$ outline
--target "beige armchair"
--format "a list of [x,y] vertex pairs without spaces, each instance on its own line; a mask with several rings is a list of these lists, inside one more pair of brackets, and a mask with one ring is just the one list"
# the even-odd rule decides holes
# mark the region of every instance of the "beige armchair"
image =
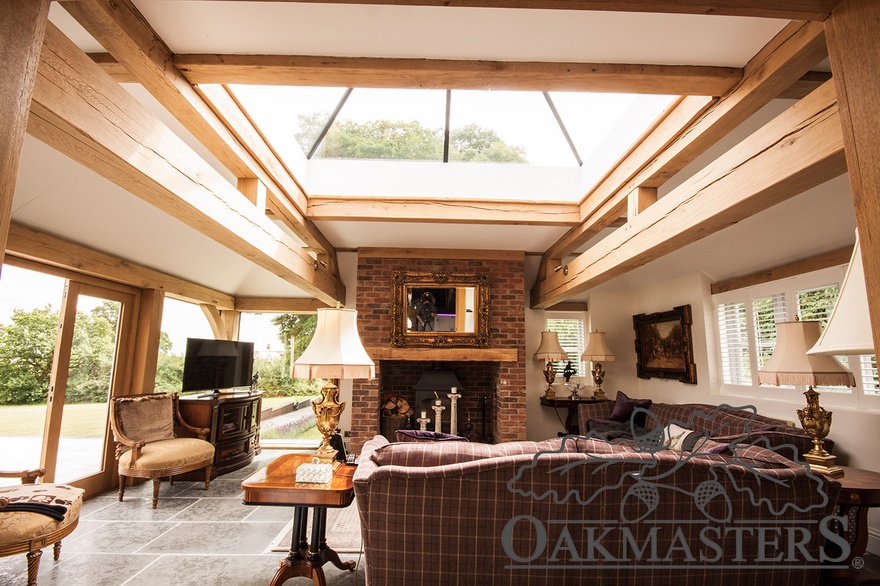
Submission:
[[59,560],[62,539],[68,536],[77,526],[83,501],[84,490],[65,485],[47,484],[36,484],[36,479],[46,474],[44,469],[16,472],[0,472],[0,478],[22,478],[22,485],[0,487],[0,557],[27,553],[27,566],[28,586],[36,586],[42,548],[54,543],[54,559]]
[[[157,393],[157,394],[112,398],[111,403],[111,425],[115,440],[119,479],[119,501],[123,501],[126,477],[147,478],[153,480],[153,492],[152,507],[157,507],[161,478],[168,477],[173,484],[173,476],[200,469],[205,467],[205,490],[209,488],[215,448],[206,439],[209,429],[191,427],[180,416],[177,394]],[[183,437],[187,432],[196,434],[199,438]]]

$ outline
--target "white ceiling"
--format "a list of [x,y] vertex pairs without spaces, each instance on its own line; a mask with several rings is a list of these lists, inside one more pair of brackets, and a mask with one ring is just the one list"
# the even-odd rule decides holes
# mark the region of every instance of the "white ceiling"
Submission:
[[[778,20],[655,14],[309,4],[263,2],[136,0],[135,4],[174,52],[295,54],[474,59],[616,62],[741,66],[786,24]],[[13,208],[12,220],[234,295],[309,297],[305,293],[226,249],[34,139],[26,139]],[[825,250],[852,242],[853,212],[844,178],[821,186],[752,220],[748,220],[606,285],[637,289],[700,269],[714,278],[727,278],[754,266],[757,255],[770,267],[808,249]],[[498,226],[485,227],[464,224],[321,221],[317,225],[336,248],[381,247],[497,249],[542,253],[566,231],[558,227]],[[131,85],[126,88],[232,182],[233,178],[140,86]],[[102,51],[99,45],[54,2],[49,18],[87,52]],[[800,222],[789,221],[804,214],[808,204],[820,210],[819,221],[807,224],[816,230],[803,234]],[[756,229],[772,233],[779,253],[754,238]]]

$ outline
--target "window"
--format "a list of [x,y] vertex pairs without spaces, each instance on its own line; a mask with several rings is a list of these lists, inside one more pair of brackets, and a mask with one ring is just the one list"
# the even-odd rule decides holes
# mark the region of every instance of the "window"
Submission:
[[[820,321],[824,329],[839,294],[839,284],[843,278],[845,266],[829,269],[714,295],[718,348],[718,361],[722,384],[722,392],[732,394],[752,394],[765,397],[788,398],[799,403],[802,389],[759,385],[757,373],[772,355],[776,342],[776,323],[795,319]],[[872,405],[872,398],[880,397],[880,384],[877,377],[876,356],[837,356],[854,373],[858,383],[854,390],[844,387],[818,387],[819,392],[832,394],[823,398],[823,403],[876,408],[880,408],[880,403]]]
[[[552,317],[548,317],[546,321],[546,327],[548,331],[552,331],[557,333],[560,344],[568,355],[568,359],[576,370],[575,376],[586,376],[587,371],[584,364],[580,358],[585,345],[584,319],[580,316],[556,314]],[[561,376],[565,367],[565,362],[556,362],[555,367],[557,375]]]

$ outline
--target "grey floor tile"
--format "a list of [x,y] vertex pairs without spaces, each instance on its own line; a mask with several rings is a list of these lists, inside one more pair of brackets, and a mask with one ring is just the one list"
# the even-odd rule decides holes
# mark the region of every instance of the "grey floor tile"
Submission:
[[104,507],[88,515],[89,520],[106,520],[119,521],[123,520],[134,521],[165,521],[187,507],[197,502],[198,498],[176,498],[160,499],[156,509],[152,509],[151,498],[126,498],[123,502],[110,506]]
[[209,554],[259,554],[266,551],[281,530],[285,527],[285,523],[181,523],[142,549],[141,553]]
[[189,507],[172,516],[171,521],[204,521],[241,522],[253,512],[253,507],[242,504],[239,499],[223,498],[202,498]]
[[[22,584],[26,584],[27,568],[26,554],[22,553],[11,556],[0,558],[0,585],[4,586]],[[47,554],[48,559],[51,559],[51,554]]]
[[249,505],[250,513],[245,520],[249,522],[289,522],[293,519],[294,507],[288,506],[257,506]]
[[[137,551],[166,532],[174,528],[175,523],[159,523],[120,521],[107,521],[104,525],[77,538],[63,541],[62,553],[72,552],[83,553],[132,553]],[[77,529],[71,537],[77,534]]]
[[[186,586],[202,586],[209,584],[236,586],[266,586],[277,571],[279,559],[274,556],[262,555],[232,555],[228,556],[210,555],[165,555],[156,563],[146,568],[124,586],[150,586],[165,585]],[[289,584],[294,585],[293,580]]]
[[44,554],[38,577],[38,586],[117,586],[121,585],[157,559],[158,556],[148,555],[116,554],[75,554],[66,559],[63,553],[60,562],[54,562]]
[[195,484],[180,492],[177,496],[198,498],[207,497],[219,497],[240,498],[243,494],[240,480],[234,479],[217,478],[211,482],[209,490],[204,491],[204,484],[200,483]]

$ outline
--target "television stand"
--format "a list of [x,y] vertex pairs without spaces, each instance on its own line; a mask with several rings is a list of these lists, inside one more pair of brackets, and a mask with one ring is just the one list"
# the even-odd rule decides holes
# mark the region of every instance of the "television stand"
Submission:
[[[246,391],[234,393],[226,393],[222,392],[183,396],[179,400],[179,408],[184,421],[195,427],[210,429],[207,439],[215,446],[215,454],[211,477],[215,477],[247,466],[261,450],[260,445],[260,422],[262,391]],[[188,478],[186,474],[180,476],[181,480],[200,479],[196,477]]]

